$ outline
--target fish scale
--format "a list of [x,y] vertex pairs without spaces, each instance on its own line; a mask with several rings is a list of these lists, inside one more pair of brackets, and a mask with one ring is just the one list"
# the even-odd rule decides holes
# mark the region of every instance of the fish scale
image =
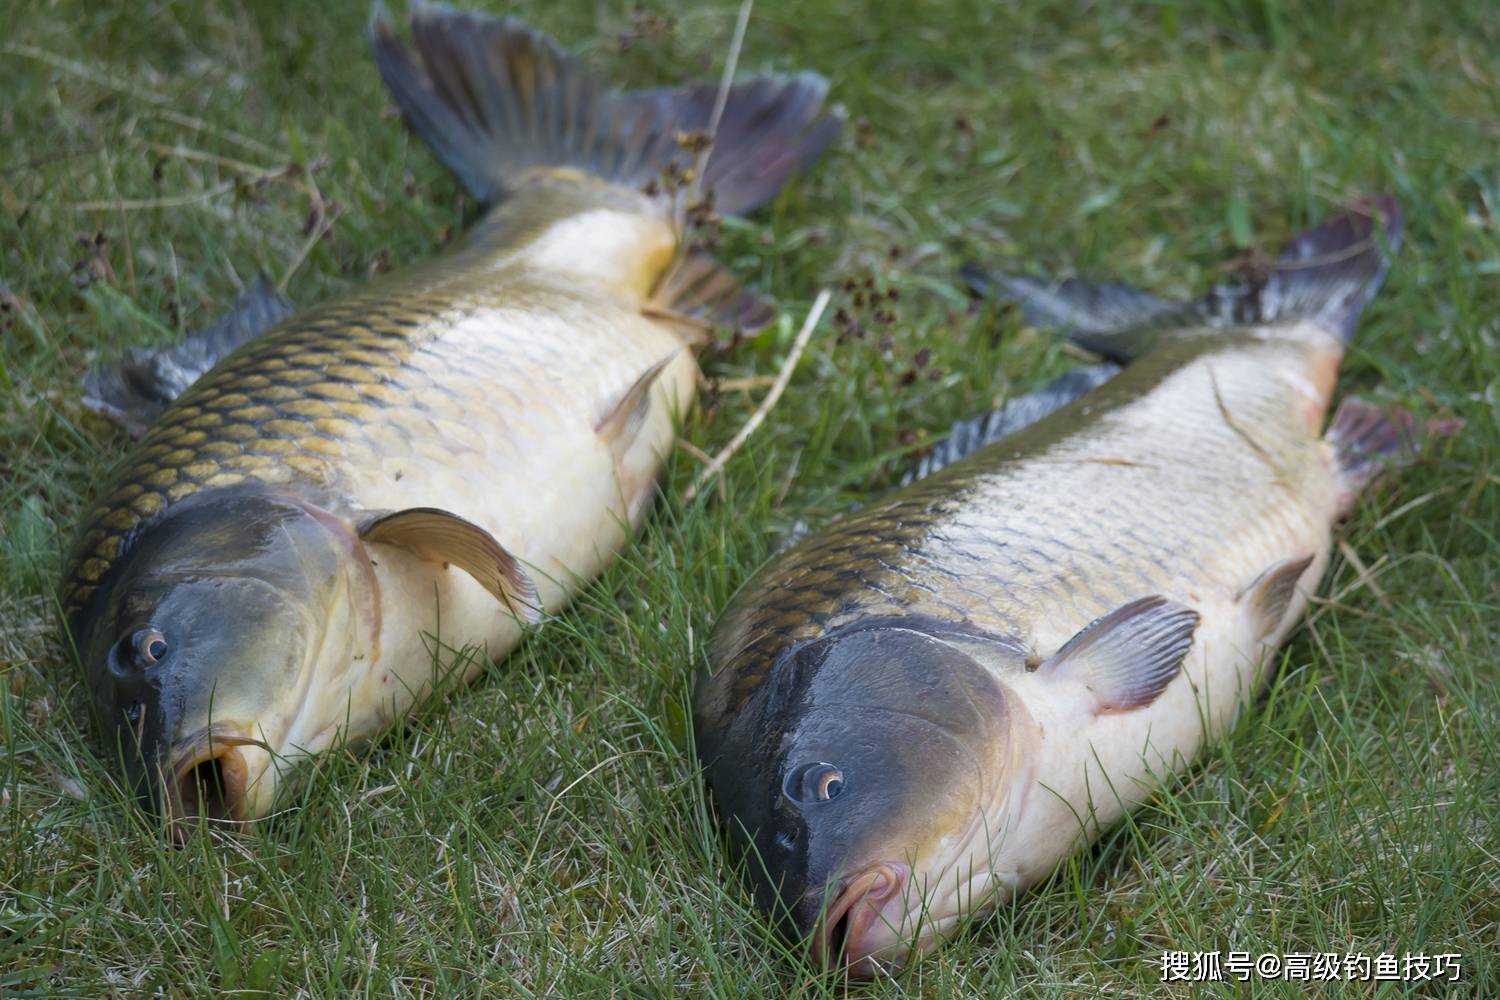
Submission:
[[639,527],[681,420],[692,408],[699,379],[695,351],[712,325],[757,328],[773,315],[702,250],[683,245],[688,200],[656,182],[684,171],[690,156],[676,137],[707,127],[711,110],[722,110],[702,188],[721,212],[743,213],[768,200],[836,135],[839,118],[821,113],[827,82],[811,74],[757,78],[727,88],[700,85],[632,94],[606,90],[552,42],[516,21],[417,4],[410,14],[416,59],[381,14],[371,27],[378,68],[402,112],[485,208],[476,225],[442,254],[299,314],[262,279],[222,319],[171,348],[136,350],[85,377],[86,402],[143,437],[85,521],[62,587],[62,601],[105,736],[139,794],[173,820],[251,821],[268,814],[291,764],[336,742],[370,737],[421,701],[446,676],[471,679],[596,576]]
[[[1170,303],[1122,287],[998,277],[994,287],[1018,295],[1031,322],[1078,328],[1081,340],[1127,366],[1068,377],[993,414],[960,424],[929,464],[937,470],[780,553],[737,592],[716,626],[694,696],[695,739],[720,814],[746,855],[757,904],[807,941],[815,959],[864,978],[930,950],[965,918],[1045,877],[1064,857],[1149,796],[1215,738],[1259,687],[1328,562],[1333,527],[1380,468],[1408,457],[1409,417],[1346,400],[1325,435],[1323,421],[1354,320],[1386,274],[1371,212],[1351,212],[1297,238],[1262,285],[1220,289],[1196,305]],[[1377,203],[1392,231],[1399,213],[1386,198]]]
[[[1221,588],[1226,576],[1247,585],[1286,540],[1305,535],[1314,515],[1294,516],[1306,507],[1295,490],[1326,471],[1326,457],[1317,448],[1298,448],[1297,397],[1292,385],[1254,377],[1234,396],[1234,412],[1295,455],[1297,479],[1289,488],[1228,423],[1213,400],[1207,371],[1242,366],[1261,372],[1277,348],[1252,341],[1234,353],[1218,342],[1200,362],[1199,394],[1176,403],[1152,439],[1176,438],[1173,450],[1135,448],[1133,426],[1109,427],[1105,418],[1179,366],[1181,359],[1166,351],[1160,362],[1137,365],[1074,409],[1079,420],[1059,453],[1056,435],[1024,432],[950,465],[897,497],[845,518],[827,540],[814,540],[788,554],[772,575],[749,583],[735,603],[750,613],[727,623],[721,633],[727,651],[744,635],[763,636],[741,653],[725,652],[722,667],[740,676],[737,687],[747,692],[758,683],[778,653],[801,640],[863,615],[922,614],[1010,633],[1023,629],[1022,620],[1045,611],[1088,620],[1133,597],[1161,589]],[[1234,552],[1229,568],[1216,547],[1217,525],[1239,523],[1256,543]],[[1306,351],[1294,344],[1283,349],[1290,364]],[[1113,463],[1133,455],[1144,468]]]
[[[591,394],[600,413],[636,375],[678,345],[665,330],[640,347],[619,336],[607,319],[596,324],[593,346],[587,326],[571,329],[567,338],[549,337],[521,327],[507,337],[506,319],[518,309],[508,286],[482,269],[485,283],[457,291],[446,281],[442,299],[397,287],[387,298],[367,295],[310,312],[253,341],[190,388],[148,433],[120,478],[95,509],[77,551],[64,603],[70,614],[85,602],[132,531],[199,491],[254,482],[269,486],[294,484],[338,502],[341,483],[363,475],[374,463],[454,461],[483,450],[495,462],[514,461],[523,445],[515,441],[517,415],[525,412],[525,426],[545,425],[547,416],[572,415]],[[583,390],[569,398],[546,389],[555,380]],[[467,426],[468,421],[490,429],[484,438]],[[460,328],[478,336],[454,336]]]

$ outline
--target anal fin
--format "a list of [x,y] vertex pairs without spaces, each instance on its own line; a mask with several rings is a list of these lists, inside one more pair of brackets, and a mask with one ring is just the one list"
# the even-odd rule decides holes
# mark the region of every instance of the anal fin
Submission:
[[182,343],[161,349],[132,348],[118,361],[91,369],[83,378],[84,404],[127,430],[135,438],[139,438],[161,411],[215,364],[243,344],[293,315],[292,303],[280,294],[263,274],[246,289],[228,313],[211,326],[190,334]]
[[1263,639],[1273,634],[1281,624],[1296,593],[1296,585],[1316,557],[1310,554],[1305,556],[1285,559],[1268,568],[1240,593],[1239,600],[1249,601],[1249,609],[1256,623],[1256,639]]
[[1342,401],[1335,413],[1327,432],[1327,439],[1333,446],[1340,475],[1347,486],[1356,492],[1364,488],[1388,467],[1408,464],[1416,455],[1415,419],[1409,411],[1398,407],[1383,409],[1365,400],[1351,397]]
[[1340,485],[1340,514],[1346,514],[1352,509],[1359,494],[1385,472],[1402,468],[1414,462],[1434,439],[1457,434],[1465,425],[1461,419],[1430,419],[1421,425],[1409,411],[1398,407],[1383,408],[1351,396],[1340,403],[1326,434],[1326,440],[1332,446]]
[[1082,683],[1095,698],[1095,714],[1128,711],[1151,704],[1180,672],[1181,664],[1191,646],[1199,619],[1198,612],[1158,594],[1127,603],[1086,626],[1036,669],[1038,674],[1052,680]]
[[775,316],[774,308],[763,298],[741,288],[735,278],[711,255],[704,251],[693,249],[681,255],[660,281],[643,311],[646,315],[672,325],[689,342],[696,346],[707,342],[714,327],[725,327],[737,332],[751,332],[767,325]]

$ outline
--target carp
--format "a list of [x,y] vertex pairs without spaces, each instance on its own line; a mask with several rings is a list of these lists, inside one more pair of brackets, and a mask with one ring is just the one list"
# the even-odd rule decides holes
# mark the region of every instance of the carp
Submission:
[[1125,287],[971,273],[977,289],[1017,300],[1033,325],[1065,328],[1079,344],[1117,363],[1083,369],[985,419],[963,424],[919,468],[922,477],[776,556],[741,588],[722,615],[694,693],[695,740],[718,813],[744,854],[757,905],[807,942],[816,960],[860,978],[909,962],[952,934],[966,919],[1031,886],[1191,763],[1265,683],[1274,653],[1298,622],[1328,563],[1334,528],[1379,471],[1409,456],[1415,428],[1411,415],[1348,398],[1324,428],[1341,361],[1363,308],[1380,287],[1401,234],[1398,205],[1380,197],[1299,236],[1259,280],[1220,287],[1199,303],[1171,302]]
[[646,510],[678,419],[693,405],[699,376],[695,349],[714,325],[760,326],[772,313],[686,238],[692,214],[745,213],[770,199],[838,134],[840,116],[822,111],[828,84],[812,73],[634,92],[609,90],[549,39],[516,21],[419,4],[409,19],[415,56],[380,12],[370,31],[379,72],[408,122],[486,209],[464,236],[442,254],[326,303],[298,311],[261,281],[217,324],[164,351],[139,350],[85,378],[87,403],[143,435],[88,517],[67,565],[60,603],[110,751],[121,753],[129,782],[181,832],[197,818],[240,824],[266,816],[296,760],[380,732],[422,700],[445,668],[469,678],[520,643],[529,625],[559,610],[623,548]]

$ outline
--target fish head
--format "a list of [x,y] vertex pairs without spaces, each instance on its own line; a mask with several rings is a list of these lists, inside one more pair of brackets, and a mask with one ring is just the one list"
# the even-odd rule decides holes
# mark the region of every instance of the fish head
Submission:
[[900,965],[952,932],[995,883],[990,852],[1017,780],[1016,713],[1026,711],[978,656],[919,627],[880,623],[836,632],[796,648],[778,662],[753,700],[735,720],[708,771],[718,804],[748,855],[748,872],[758,906],[809,945],[815,961],[858,977],[871,976],[882,966]]
[[130,540],[105,581],[73,620],[73,634],[91,687],[108,754],[119,753],[130,784],[143,801],[166,816],[175,834],[183,838],[199,818],[239,824],[269,814],[283,758],[297,749],[301,711],[315,697],[315,684],[348,669],[359,645],[354,537],[337,519],[315,507],[264,494],[217,492],[179,505]]

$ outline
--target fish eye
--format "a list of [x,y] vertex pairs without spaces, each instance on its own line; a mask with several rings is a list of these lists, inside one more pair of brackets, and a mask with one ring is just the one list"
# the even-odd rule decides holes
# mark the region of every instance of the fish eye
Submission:
[[136,659],[142,664],[148,666],[157,663],[167,655],[169,648],[164,636],[157,629],[147,628],[138,631],[134,634],[131,641]]
[[833,764],[819,761],[802,765],[789,772],[784,782],[783,791],[787,798],[800,803],[826,802],[838,797],[844,791],[846,780],[844,772]]

